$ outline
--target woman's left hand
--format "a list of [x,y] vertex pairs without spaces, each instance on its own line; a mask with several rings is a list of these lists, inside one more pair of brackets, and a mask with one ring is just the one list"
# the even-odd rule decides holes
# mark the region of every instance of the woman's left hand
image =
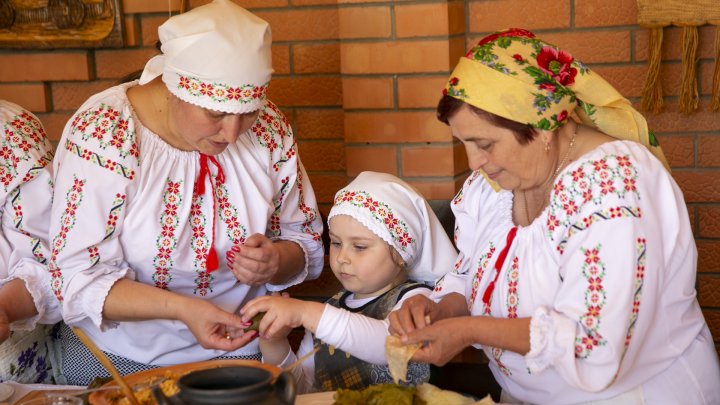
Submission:
[[227,333],[229,329],[236,330],[241,329],[245,324],[239,315],[229,313],[221,309],[208,301],[200,299],[189,299],[181,312],[179,316],[179,320],[186,324],[201,346],[207,349],[215,349],[228,351],[232,351],[244,346],[257,336],[257,332],[253,331],[239,335],[231,336]]
[[403,338],[403,343],[408,344],[420,343],[424,345],[416,352],[412,358],[413,361],[422,362],[428,362],[440,366],[445,365],[466,347],[470,345],[465,332],[467,329],[468,317],[457,317],[453,318],[449,318],[438,321],[421,329],[417,329],[407,334],[407,339]]
[[239,282],[251,286],[259,286],[270,282],[280,270],[280,249],[275,243],[264,235],[256,233],[250,236],[242,246],[237,245],[233,246],[227,254],[228,263],[231,270]]

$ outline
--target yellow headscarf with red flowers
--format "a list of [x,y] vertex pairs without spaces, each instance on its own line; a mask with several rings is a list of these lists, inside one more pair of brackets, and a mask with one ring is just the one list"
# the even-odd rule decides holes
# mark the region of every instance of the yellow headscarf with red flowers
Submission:
[[654,134],[649,130],[645,119],[621,94],[602,78],[568,53],[535,37],[534,33],[521,29],[509,29],[485,37],[460,60],[448,82],[444,93],[486,111],[520,123],[526,123],[543,130],[553,130],[564,124],[573,110],[583,123],[617,139],[636,141],[644,145],[670,170]]

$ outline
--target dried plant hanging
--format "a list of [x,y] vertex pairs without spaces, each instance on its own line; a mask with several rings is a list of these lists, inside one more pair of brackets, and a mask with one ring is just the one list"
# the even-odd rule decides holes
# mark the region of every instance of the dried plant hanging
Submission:
[[659,112],[663,105],[662,91],[660,78],[661,53],[663,38],[663,28],[671,25],[683,27],[682,62],[682,80],[679,107],[681,112],[690,113],[697,109],[699,98],[697,80],[697,56],[699,41],[698,27],[707,24],[715,25],[716,29],[715,44],[715,66],[713,80],[711,108],[715,111],[720,111],[720,0],[638,0],[638,25],[649,29],[649,44],[648,71],[642,94],[642,108],[647,111],[654,112]]

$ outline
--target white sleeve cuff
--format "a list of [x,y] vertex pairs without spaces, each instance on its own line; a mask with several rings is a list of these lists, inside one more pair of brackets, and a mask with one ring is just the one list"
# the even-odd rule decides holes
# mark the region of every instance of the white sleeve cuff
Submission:
[[531,373],[538,373],[553,365],[565,352],[562,345],[557,342],[556,337],[558,334],[558,330],[564,326],[573,326],[567,325],[563,325],[563,320],[556,317],[545,307],[541,306],[536,309],[531,319],[530,328],[530,350],[525,356],[526,363]]
[[[309,255],[306,247],[302,242],[302,240],[291,238],[278,237],[272,239],[273,241],[280,240],[292,242],[296,243],[302,249],[305,264],[303,269],[291,278],[286,283],[279,285],[266,283],[266,289],[271,292],[275,292],[282,291],[288,288],[301,283],[307,279],[309,275],[311,279],[319,277],[319,271],[315,272],[314,270],[317,266],[314,262],[313,258]],[[322,264],[319,269],[322,270]]]
[[[291,348],[288,352],[286,356],[277,366],[281,368],[284,368],[290,365],[297,360],[297,356],[293,351]],[[266,364],[266,362],[263,356],[262,362]]]
[[24,258],[17,263],[12,272],[11,276],[1,282],[0,285],[4,284],[14,279],[20,279],[24,281],[26,288],[32,297],[35,306],[38,312],[36,316],[11,323],[12,330],[31,330],[35,328],[38,323],[43,324],[54,324],[62,319],[59,302],[50,288],[50,278],[45,266],[30,258]]
[[121,269],[108,267],[104,269],[93,268],[93,273],[89,274],[82,272],[75,275],[71,283],[65,288],[63,306],[63,318],[68,325],[72,326],[87,318],[91,320],[94,325],[102,331],[117,327],[118,322],[104,320],[103,315],[105,301],[110,290],[117,281],[124,278],[135,280],[135,272],[128,267]]

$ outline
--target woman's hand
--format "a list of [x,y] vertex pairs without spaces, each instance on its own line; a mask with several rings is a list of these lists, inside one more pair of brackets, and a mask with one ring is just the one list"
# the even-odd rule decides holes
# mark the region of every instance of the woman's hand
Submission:
[[390,334],[397,335],[406,335],[417,329],[425,328],[432,321],[438,319],[439,305],[423,295],[416,295],[405,300],[399,309],[390,313],[388,317],[390,323],[389,330]]
[[231,270],[239,282],[252,286],[257,286],[268,283],[277,275],[280,270],[280,262],[281,252],[277,245],[263,234],[253,234],[246,240],[244,245],[234,245],[227,254],[228,263]]
[[473,343],[467,337],[467,327],[470,320],[469,317],[455,317],[441,320],[431,325],[426,326],[421,329],[416,329],[402,338],[403,343],[408,344],[420,343],[424,345],[416,352],[412,358],[413,361],[422,362],[426,362],[441,366],[445,365],[466,347]]
[[260,324],[259,332],[262,337],[268,339],[272,339],[287,336],[293,328],[302,326],[314,332],[324,309],[323,304],[313,302],[294,299],[285,294],[282,296],[265,296],[256,298],[247,303],[240,311],[243,320],[247,322],[256,314],[260,312],[266,312]]
[[180,314],[179,319],[186,324],[197,340],[205,349],[215,349],[227,351],[232,351],[244,346],[257,336],[257,332],[253,331],[246,333],[234,333],[232,337],[227,330],[240,330],[248,324],[243,322],[240,316],[226,312],[208,301],[200,299],[189,299]]

